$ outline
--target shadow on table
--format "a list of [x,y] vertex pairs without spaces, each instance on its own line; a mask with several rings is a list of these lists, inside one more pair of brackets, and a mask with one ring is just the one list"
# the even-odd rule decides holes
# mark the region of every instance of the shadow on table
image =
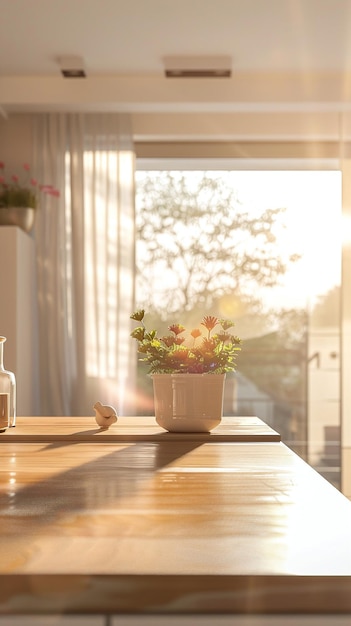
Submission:
[[[55,442],[35,451],[35,462],[28,464],[28,460],[19,454],[16,466],[16,482],[9,485],[8,492],[3,491],[0,497],[1,509],[0,528],[6,520],[6,535],[11,526],[11,516],[15,518],[14,528],[17,533],[22,531],[19,527],[22,522],[24,534],[30,517],[43,526],[69,513],[70,515],[90,509],[97,512],[102,509],[116,509],[118,502],[127,498],[130,502],[133,495],[148,494],[150,482],[157,476],[158,471],[168,466],[178,459],[190,453],[203,444],[193,441],[189,442],[175,441],[172,445],[167,440],[158,442],[108,443],[79,443]],[[59,471],[51,470],[56,466],[63,469]],[[81,460],[86,453],[86,460]]]

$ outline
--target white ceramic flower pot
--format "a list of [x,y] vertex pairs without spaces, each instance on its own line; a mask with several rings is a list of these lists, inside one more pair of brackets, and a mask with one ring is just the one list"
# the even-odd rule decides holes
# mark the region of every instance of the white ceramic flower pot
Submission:
[[221,423],[223,412],[223,402],[225,374],[152,374],[154,394],[155,417],[158,424],[167,431],[174,432],[209,432]]

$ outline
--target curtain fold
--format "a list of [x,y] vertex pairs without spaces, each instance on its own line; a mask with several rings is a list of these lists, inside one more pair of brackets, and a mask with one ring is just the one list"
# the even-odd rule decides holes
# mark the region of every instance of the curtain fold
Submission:
[[35,227],[39,313],[40,397],[41,415],[93,415],[92,405],[98,400],[114,406],[121,415],[133,412],[135,356],[130,338],[131,323],[129,317],[134,305],[135,255],[134,172],[135,162],[129,116],[114,114],[51,114],[35,115],[35,165],[41,180],[54,184],[60,190],[59,207],[49,195],[38,213]]

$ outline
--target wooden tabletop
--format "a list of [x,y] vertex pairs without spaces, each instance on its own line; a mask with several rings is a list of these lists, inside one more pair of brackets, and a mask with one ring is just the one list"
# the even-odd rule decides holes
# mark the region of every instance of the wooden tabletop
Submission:
[[175,441],[189,441],[198,440],[202,442],[211,441],[254,441],[281,441],[279,434],[257,417],[224,417],[221,424],[210,433],[168,433],[157,424],[154,417],[118,417],[118,421],[106,430],[99,428],[95,421],[95,417],[18,417],[16,427],[8,429],[0,434],[0,443],[12,441],[23,442],[79,441],[84,442],[156,441],[160,440]]
[[13,441],[1,446],[0,489],[0,614],[24,613],[162,613],[173,614],[196,613],[275,613],[351,613],[351,503],[283,444],[278,442],[243,443],[157,440],[153,441],[83,443],[79,442],[23,443]]

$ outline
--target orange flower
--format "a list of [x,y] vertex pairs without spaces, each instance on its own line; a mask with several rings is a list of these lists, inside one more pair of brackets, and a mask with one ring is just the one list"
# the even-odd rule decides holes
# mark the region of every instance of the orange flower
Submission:
[[176,335],[183,333],[186,330],[185,327],[180,324],[174,324],[168,327],[168,329]]
[[195,339],[201,336],[201,334],[202,334],[200,330],[196,328],[197,329],[193,329],[190,334],[191,334],[191,336]]
[[[167,328],[171,333],[158,339],[156,330],[146,331],[144,323],[144,310],[138,310],[129,317],[142,324],[130,334],[138,343],[138,351],[144,356],[139,360],[149,364],[149,373],[209,373],[223,373],[235,371],[235,362],[237,353],[240,349],[240,339],[228,333],[227,329],[234,325],[232,321],[223,320],[211,315],[204,316],[201,323],[207,330],[206,337],[199,327],[192,329],[189,336],[193,339],[192,346],[182,345],[186,340],[182,335],[186,330],[182,324],[173,324]],[[222,328],[218,333],[211,336],[211,332],[217,324]],[[198,346],[196,340],[202,338]]]
[[211,330],[218,324],[218,318],[214,316],[204,316],[204,317],[201,323],[206,329],[210,331]]
[[217,334],[218,339],[224,343],[231,338],[231,335],[225,332],[221,332]]

